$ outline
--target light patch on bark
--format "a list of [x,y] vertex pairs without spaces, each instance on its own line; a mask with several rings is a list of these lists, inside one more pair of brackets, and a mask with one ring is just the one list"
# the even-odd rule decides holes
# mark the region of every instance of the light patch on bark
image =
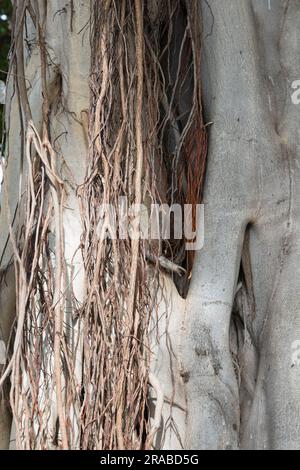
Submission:
[[4,341],[0,340],[0,365],[5,365],[6,361],[6,349]]

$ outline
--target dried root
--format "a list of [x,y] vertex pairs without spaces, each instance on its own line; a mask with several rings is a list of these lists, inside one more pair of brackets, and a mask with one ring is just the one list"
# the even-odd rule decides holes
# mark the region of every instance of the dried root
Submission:
[[[78,306],[68,284],[64,247],[64,203],[66,194],[51,136],[51,103],[47,90],[47,45],[45,41],[45,23],[39,11],[39,1],[15,2],[15,39],[12,48],[12,66],[19,67],[15,77],[24,77],[23,34],[27,13],[33,18],[38,32],[43,90],[43,128],[41,133],[34,126],[24,81],[17,78],[15,83],[20,102],[24,145],[24,155],[28,169],[24,195],[20,195],[20,208],[25,208],[21,225],[11,230],[16,276],[17,322],[12,356],[2,376],[1,383],[11,374],[10,400],[17,431],[17,447],[26,449],[67,448],[96,449],[135,449],[150,448],[159,426],[164,398],[157,380],[149,371],[151,355],[149,340],[150,315],[155,315],[155,294],[160,268],[188,278],[194,257],[184,253],[181,242],[173,240],[156,244],[143,240],[117,237],[100,237],[99,226],[110,234],[113,230],[108,211],[100,211],[104,203],[118,207],[119,197],[126,197],[129,204],[164,202],[195,205],[200,202],[205,167],[206,147],[206,132],[202,120],[200,71],[201,27],[199,2],[173,0],[160,2],[139,0],[95,0],[91,2],[91,45],[92,49],[91,90],[88,130],[89,150],[85,183],[76,190],[82,217],[82,251],[87,293],[82,305]],[[155,422],[151,425],[148,409],[148,383],[155,389],[157,396]],[[78,338],[73,339],[72,322],[65,321],[67,315],[81,324]],[[79,359],[81,375],[75,374]],[[175,261],[183,252],[182,263]],[[55,242],[48,238],[51,231]]]

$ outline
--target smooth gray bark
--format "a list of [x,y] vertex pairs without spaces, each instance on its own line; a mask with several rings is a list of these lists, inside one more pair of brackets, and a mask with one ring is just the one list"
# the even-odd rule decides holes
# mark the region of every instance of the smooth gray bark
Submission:
[[[197,257],[188,298],[185,304],[185,323],[181,343],[183,347],[177,351],[185,381],[187,408],[187,422],[184,447],[195,449],[223,448],[264,449],[287,449],[299,448],[300,381],[298,367],[292,367],[292,345],[300,336],[299,309],[297,290],[299,283],[299,211],[297,203],[299,195],[299,108],[291,100],[292,82],[300,77],[300,67],[298,49],[300,42],[299,31],[300,5],[298,1],[271,1],[270,6],[262,0],[209,0],[203,3],[205,32],[203,66],[204,106],[206,122],[213,122],[210,128],[208,164],[204,198],[205,210],[205,245]],[[243,250],[245,262],[245,278],[237,296],[238,314],[244,320],[239,332],[243,342],[236,345],[237,335],[230,332]],[[239,358],[238,368],[233,366],[233,351]],[[178,378],[177,388],[183,387],[182,381]],[[244,246],[245,233],[248,241]]]

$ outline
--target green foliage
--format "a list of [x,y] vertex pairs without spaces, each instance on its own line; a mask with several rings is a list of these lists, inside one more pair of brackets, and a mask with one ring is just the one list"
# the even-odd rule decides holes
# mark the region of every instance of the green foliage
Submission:
[[[0,80],[6,81],[6,74],[8,67],[8,58],[7,58],[10,46],[11,36],[11,23],[10,25],[11,11],[12,9],[10,0],[0,0]],[[3,111],[3,107],[4,106],[0,105],[0,143],[2,138],[2,127]],[[1,18],[4,14],[7,18],[7,20]]]
[[[0,76],[1,81],[6,79],[5,74],[2,72],[7,71],[7,57],[10,45],[11,35],[10,27],[11,7],[11,0],[0,0],[0,69],[1,69]],[[2,15],[6,15],[8,19],[7,20],[1,19]]]

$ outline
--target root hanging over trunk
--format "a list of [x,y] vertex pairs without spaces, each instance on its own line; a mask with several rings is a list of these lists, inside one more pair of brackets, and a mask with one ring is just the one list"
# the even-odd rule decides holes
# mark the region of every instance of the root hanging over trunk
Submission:
[[[193,252],[185,252],[185,240],[149,240],[139,237],[142,214],[131,214],[124,222],[120,208],[121,200],[130,206],[144,203],[150,211],[151,204],[192,204],[194,230],[196,205],[200,202],[204,178],[207,141],[202,116],[200,66],[202,32],[199,2],[182,1],[99,0],[91,2],[90,23],[91,60],[86,173],[83,184],[75,185],[73,197],[77,205],[82,227],[80,246],[74,247],[74,259],[81,252],[84,292],[81,302],[73,289],[74,273],[66,255],[66,217],[72,184],[67,179],[54,136],[53,122],[62,90],[51,93],[49,68],[54,59],[47,42],[47,2],[15,2],[15,40],[12,47],[12,63],[24,68],[23,32],[29,18],[36,31],[40,58],[41,102],[41,126],[34,122],[26,85],[16,77],[14,84],[20,107],[24,168],[17,211],[19,225],[12,223],[12,213],[9,218],[16,282],[16,323],[12,341],[12,351],[1,379],[1,385],[11,375],[10,402],[16,427],[17,447],[21,449],[138,449],[151,448],[160,424],[159,408],[152,423],[148,403],[148,386],[156,388],[158,407],[163,406],[163,392],[157,379],[150,371],[151,351],[149,328],[151,317],[157,315],[157,290],[161,288],[160,267],[176,265],[175,281],[181,278],[181,289],[186,292],[193,264]],[[64,79],[55,63],[56,83]],[[122,236],[120,228],[124,223],[131,236]],[[25,76],[24,69],[14,76]],[[61,112],[72,114],[61,105]]]

